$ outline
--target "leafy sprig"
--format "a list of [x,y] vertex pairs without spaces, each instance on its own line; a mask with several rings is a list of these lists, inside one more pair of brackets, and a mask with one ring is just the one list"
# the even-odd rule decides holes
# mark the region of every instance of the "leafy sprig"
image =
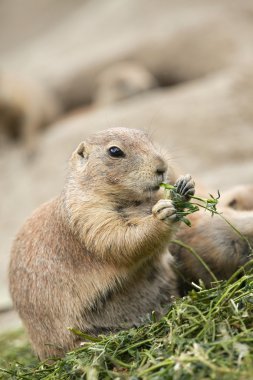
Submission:
[[242,240],[244,240],[248,247],[251,256],[253,253],[253,249],[249,239],[238,230],[222,213],[217,210],[218,202],[221,196],[219,190],[217,192],[217,197],[215,197],[211,194],[209,194],[210,198],[205,198],[198,196],[191,196],[191,200],[185,200],[184,196],[177,192],[177,187],[166,183],[161,183],[160,186],[164,188],[167,193],[167,197],[171,198],[176,210],[176,216],[178,221],[184,222],[187,226],[191,227],[191,221],[187,217],[187,216],[196,212],[201,208],[202,208],[210,212],[212,217],[215,214],[219,215],[234,231]]
[[186,200],[184,196],[177,191],[177,187],[166,183],[161,183],[160,186],[164,188],[166,192],[168,197],[172,200],[174,207],[175,205],[177,220],[183,222],[190,227],[191,223],[187,216],[198,211],[202,208],[210,212],[213,217],[214,214],[218,214],[217,208],[218,201],[220,197],[220,192],[217,193],[217,198],[210,194],[210,198],[205,198],[198,196],[191,196],[191,200]]

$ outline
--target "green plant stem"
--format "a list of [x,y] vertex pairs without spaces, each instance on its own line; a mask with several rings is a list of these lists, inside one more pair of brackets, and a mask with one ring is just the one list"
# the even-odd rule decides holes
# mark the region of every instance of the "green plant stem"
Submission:
[[190,252],[191,252],[194,257],[199,261],[208,272],[214,281],[214,282],[218,282],[218,280],[214,273],[213,273],[209,267],[206,263],[194,249],[190,246],[183,242],[179,240],[173,240],[170,242],[178,245],[186,249]]

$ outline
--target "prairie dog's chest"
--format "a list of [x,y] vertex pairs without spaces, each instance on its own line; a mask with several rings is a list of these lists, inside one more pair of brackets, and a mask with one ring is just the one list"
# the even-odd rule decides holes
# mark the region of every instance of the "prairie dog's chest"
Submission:
[[131,220],[137,218],[143,218],[147,216],[152,214],[152,205],[149,203],[145,203],[135,202],[135,203],[129,206],[120,205],[116,207],[116,211],[119,215],[122,218],[126,220]]
[[106,327],[113,331],[112,326],[119,328],[123,328],[139,324],[143,318],[153,311],[162,312],[163,306],[170,303],[173,297],[177,296],[177,285],[175,276],[170,266],[171,257],[169,253],[162,256],[158,262],[152,261],[143,264],[133,275],[128,277],[125,281],[121,282],[121,286],[111,286],[107,288],[107,291],[101,290],[93,300],[91,309],[87,310],[86,319],[91,320],[95,330],[102,326]]

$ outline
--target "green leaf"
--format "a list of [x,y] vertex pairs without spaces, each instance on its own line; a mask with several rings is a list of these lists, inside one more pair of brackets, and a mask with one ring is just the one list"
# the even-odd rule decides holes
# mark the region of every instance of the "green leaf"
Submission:
[[100,342],[101,340],[101,338],[97,337],[91,336],[75,328],[69,327],[68,328],[69,332],[70,331],[74,334],[83,338],[92,342]]
[[182,217],[181,221],[182,219],[182,223],[183,221],[187,226],[191,227],[191,223],[190,220],[184,217]]

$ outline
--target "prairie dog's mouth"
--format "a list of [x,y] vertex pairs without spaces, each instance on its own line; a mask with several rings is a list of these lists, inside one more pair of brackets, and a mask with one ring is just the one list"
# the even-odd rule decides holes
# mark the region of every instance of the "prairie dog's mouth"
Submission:
[[147,192],[154,191],[158,191],[160,189],[160,185],[154,185],[152,186],[147,187],[143,190]]

